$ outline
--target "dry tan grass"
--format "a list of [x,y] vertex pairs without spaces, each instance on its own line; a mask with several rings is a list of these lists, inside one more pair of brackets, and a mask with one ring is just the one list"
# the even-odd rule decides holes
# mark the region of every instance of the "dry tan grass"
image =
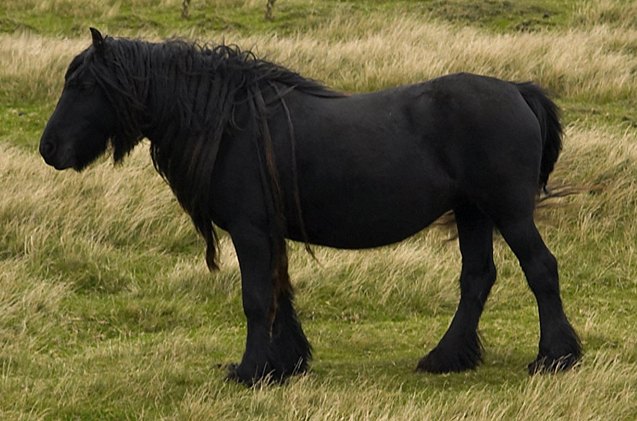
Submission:
[[407,17],[395,18],[391,21],[365,22],[369,29],[365,34],[361,34],[355,21],[343,17],[333,23],[334,27],[320,27],[315,31],[292,38],[264,40],[255,36],[240,43],[249,46],[254,45],[267,56],[341,87],[354,91],[367,90],[371,87],[384,87],[427,79],[451,72],[466,71],[514,80],[534,80],[559,95],[601,97],[633,94],[636,84],[634,69],[637,64],[637,57],[618,47],[633,41],[637,35],[634,30],[615,30],[602,26],[587,30],[568,30],[558,35],[548,32],[505,34],[489,34],[470,27],[460,28],[444,24],[422,21]]
[[53,100],[59,96],[63,83],[63,76],[71,58],[89,45],[88,40],[74,40],[64,39],[54,40],[35,35],[25,34],[14,36],[2,34],[0,38],[0,77],[7,92],[14,92],[18,98],[34,99],[43,97]]
[[[25,156],[21,151],[2,145],[0,163],[3,179],[3,198],[1,211],[3,215],[12,215],[16,226],[23,226],[25,230],[19,237],[24,238],[23,253],[27,254],[38,251],[38,241],[47,240],[50,235],[62,242],[68,241],[75,236],[86,235],[96,242],[126,242],[131,233],[143,238],[183,235],[183,231],[191,232],[186,218],[174,218],[181,213],[169,190],[148,163],[141,165],[144,146],[140,146],[137,156],[131,164],[114,169],[111,163],[104,160],[93,167],[86,178],[70,172],[59,173],[41,163],[40,159],[30,154]],[[129,231],[123,238],[116,233],[121,230],[123,223]],[[32,162],[27,163],[22,160],[29,155]],[[172,224],[165,224],[161,221],[167,217]]]
[[626,28],[637,28],[637,5],[634,1],[620,0],[593,0],[584,3],[577,8],[574,15],[574,19],[575,23],[591,26],[593,25],[606,24]]
[[[330,24],[293,37],[224,35],[226,40],[257,51],[261,55],[339,88],[354,91],[364,91],[424,80],[452,72],[465,71],[514,80],[534,80],[558,95],[599,99],[632,96],[637,91],[637,58],[627,47],[637,39],[637,30],[599,26],[584,30],[571,29],[560,33],[546,32],[506,34],[491,34],[472,28],[459,28],[445,24],[419,20],[406,16],[394,18],[389,22],[373,16],[363,26],[368,29],[362,33],[358,19],[341,16]],[[51,100],[58,95],[64,69],[71,57],[90,44],[88,34],[85,39],[61,40],[29,35],[0,35],[0,78],[9,82],[9,88],[33,97],[43,95]],[[199,38],[220,38],[214,34],[198,34]],[[24,83],[27,76],[30,83]]]

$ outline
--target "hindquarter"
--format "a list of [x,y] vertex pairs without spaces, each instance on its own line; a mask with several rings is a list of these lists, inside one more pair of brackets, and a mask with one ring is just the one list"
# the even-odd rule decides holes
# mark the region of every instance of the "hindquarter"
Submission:
[[413,110],[428,117],[421,119],[420,131],[427,134],[423,141],[432,143],[437,154],[445,158],[455,183],[458,195],[477,203],[518,197],[533,203],[537,190],[542,152],[542,139],[538,120],[513,84],[496,79],[465,74],[444,77],[423,85],[423,93],[419,105]]

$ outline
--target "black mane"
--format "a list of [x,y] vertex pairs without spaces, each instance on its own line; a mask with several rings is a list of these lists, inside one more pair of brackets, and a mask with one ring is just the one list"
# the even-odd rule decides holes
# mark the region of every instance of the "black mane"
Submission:
[[[254,53],[234,45],[199,45],[178,40],[156,43],[116,38],[105,38],[103,50],[96,51],[94,46],[83,52],[83,65],[71,65],[68,73],[89,71],[108,98],[121,124],[120,130],[111,139],[115,161],[121,161],[144,136],[151,138],[151,154],[154,166],[171,187],[183,208],[187,211],[208,245],[206,260],[211,269],[216,267],[216,237],[212,224],[209,206],[211,177],[220,143],[225,134],[236,127],[235,116],[238,107],[247,107],[252,121],[247,125],[253,129],[262,148],[262,163],[267,172],[269,194],[279,230],[283,230],[280,192],[271,147],[271,137],[266,116],[269,104],[277,102],[286,110],[285,94],[293,90],[320,97],[340,97],[345,95],[331,90],[323,85],[276,64],[257,58]],[[287,115],[288,124],[292,135],[291,117]],[[300,207],[297,211],[302,225]]]

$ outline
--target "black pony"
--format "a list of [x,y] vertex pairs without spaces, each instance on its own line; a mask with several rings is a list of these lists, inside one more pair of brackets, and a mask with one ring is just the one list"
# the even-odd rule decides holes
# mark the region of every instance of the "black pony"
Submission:
[[213,224],[229,232],[238,256],[242,278],[243,305],[247,321],[247,343],[241,363],[230,368],[230,377],[248,384],[265,378],[281,380],[307,369],[312,352],[293,308],[293,291],[288,276],[285,239],[345,249],[371,248],[397,242],[421,230],[449,210],[455,212],[462,260],[460,304],[449,328],[437,346],[417,364],[418,370],[436,373],[473,369],[481,360],[481,347],[477,332],[479,317],[497,275],[492,256],[492,234],[497,227],[517,257],[538,303],[540,324],[539,354],[529,366],[530,373],[570,368],[582,355],[579,341],[564,313],[559,291],[557,263],[540,236],[532,219],[537,192],[545,185],[561,150],[561,130],[556,107],[533,83],[520,84],[469,74],[454,74],[422,83],[367,94],[349,95],[333,91],[277,65],[255,58],[252,53],[228,46],[203,47],[179,41],[156,43],[104,37],[92,28],[93,44],[73,59],[66,74],[63,93],[41,139],[40,151],[46,162],[58,169],[83,169],[111,145],[118,162],[144,137],[149,138],[152,160],[207,243],[206,263],[215,269],[216,239]]

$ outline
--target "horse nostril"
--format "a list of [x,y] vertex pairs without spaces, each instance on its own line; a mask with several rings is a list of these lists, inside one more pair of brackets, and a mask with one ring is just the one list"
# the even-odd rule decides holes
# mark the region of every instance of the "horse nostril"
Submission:
[[56,144],[49,140],[46,141],[43,141],[40,146],[40,153],[44,158],[50,157],[53,155],[56,149]]

